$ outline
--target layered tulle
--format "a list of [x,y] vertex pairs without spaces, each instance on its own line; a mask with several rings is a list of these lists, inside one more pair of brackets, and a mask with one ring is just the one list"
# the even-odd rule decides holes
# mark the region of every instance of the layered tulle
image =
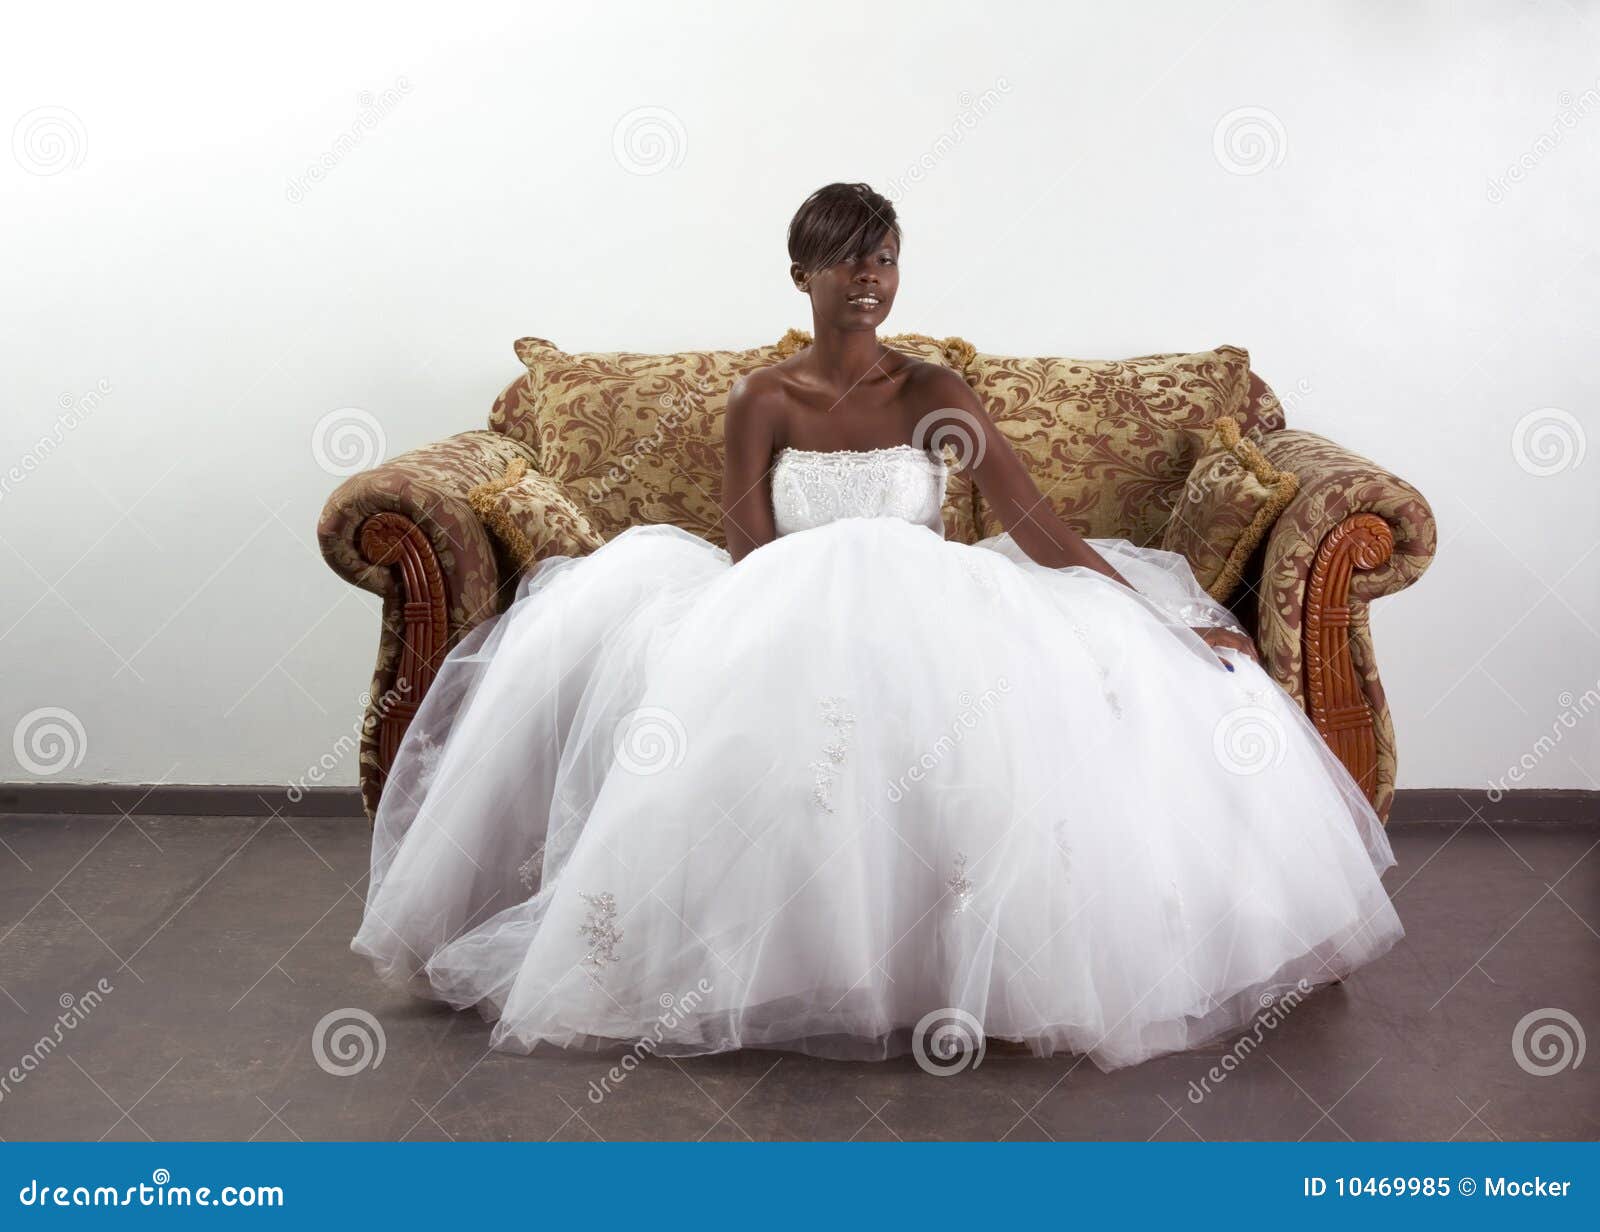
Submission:
[[848,518],[776,540],[734,566],[725,552],[673,526],[633,527],[585,559],[546,561],[523,579],[516,602],[452,652],[402,744],[376,820],[367,911],[353,945],[385,978],[495,1019],[491,1044],[512,1050],[643,1041],[664,1055],[774,1046],[830,1056],[881,1057],[905,1049],[916,1026],[935,1011],[1043,1052],[1083,1051],[1105,1069],[1190,1046],[1247,1022],[1271,997],[1331,980],[1383,953],[1402,933],[1378,876],[1394,859],[1367,800],[1296,705],[1248,658],[1229,652],[1230,672],[1188,626],[1233,619],[1200,592],[1181,557],[1109,539],[1093,543],[1142,593],[1082,567],[1051,571],[1028,560],[1006,536],[969,547],[897,518]]

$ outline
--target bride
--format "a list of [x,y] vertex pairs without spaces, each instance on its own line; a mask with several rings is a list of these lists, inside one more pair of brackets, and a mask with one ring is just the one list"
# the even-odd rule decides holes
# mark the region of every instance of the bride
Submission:
[[[1375,812],[1303,713],[1258,664],[1247,632],[1200,588],[1183,557],[1116,539],[1086,541],[1059,519],[960,375],[889,350],[876,337],[898,291],[900,232],[891,203],[864,185],[833,184],[806,200],[789,229],[793,281],[811,300],[814,345],[739,382],[728,399],[723,496],[727,551],[672,525],[632,526],[586,557],[545,559],[524,575],[509,609],[474,630],[449,655],[401,744],[376,816],[365,915],[352,944],[386,980],[491,1018],[494,1048],[641,1046],[674,1056],[759,1046],[856,1059],[950,1047],[952,1026],[978,1051],[985,1037],[1086,1054],[1105,1070],[1195,1045],[1246,1024],[1279,994],[1335,980],[1385,952],[1403,933],[1378,876],[1395,862]],[[944,540],[940,517],[951,440],[1008,532],[973,546]]]

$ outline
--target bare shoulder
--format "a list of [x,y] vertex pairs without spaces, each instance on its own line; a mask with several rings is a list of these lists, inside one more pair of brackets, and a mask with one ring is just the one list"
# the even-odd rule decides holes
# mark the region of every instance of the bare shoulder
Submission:
[[771,439],[781,417],[782,395],[780,379],[768,368],[747,372],[734,382],[727,399],[725,417],[725,434],[731,437]]
[[960,373],[948,367],[925,361],[916,361],[916,369],[912,371],[908,379],[908,399],[918,416],[924,416],[940,410],[959,410],[976,414],[982,414],[981,401]]

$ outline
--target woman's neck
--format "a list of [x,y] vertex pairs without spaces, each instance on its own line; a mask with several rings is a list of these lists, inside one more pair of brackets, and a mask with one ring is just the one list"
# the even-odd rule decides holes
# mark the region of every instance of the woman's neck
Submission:
[[842,393],[856,386],[880,367],[885,350],[872,330],[816,330],[811,348],[812,362],[819,378]]

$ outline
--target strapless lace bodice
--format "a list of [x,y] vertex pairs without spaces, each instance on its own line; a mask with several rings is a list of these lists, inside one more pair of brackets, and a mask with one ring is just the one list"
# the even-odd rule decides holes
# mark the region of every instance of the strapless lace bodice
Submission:
[[772,497],[777,534],[781,536],[851,517],[896,517],[944,533],[941,512],[948,480],[948,464],[921,448],[910,444],[872,450],[820,452],[786,447],[779,452],[772,474]]

